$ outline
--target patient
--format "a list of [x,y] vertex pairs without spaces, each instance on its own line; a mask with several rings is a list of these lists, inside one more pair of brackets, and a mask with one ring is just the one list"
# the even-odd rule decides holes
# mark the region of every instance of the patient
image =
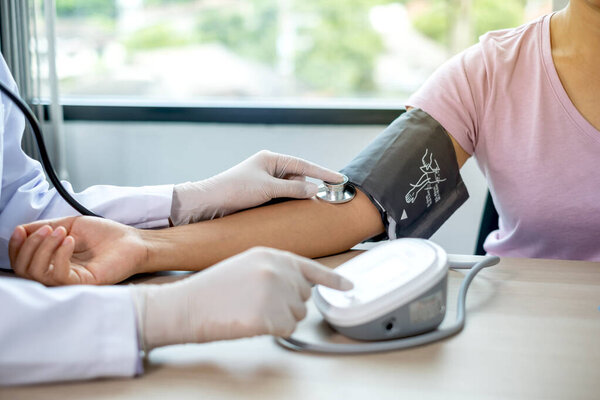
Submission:
[[[408,105],[423,110],[449,134],[457,166],[461,167],[470,156],[474,156],[487,179],[492,197],[500,217],[498,230],[491,233],[483,246],[489,253],[501,256],[594,260],[600,262],[600,176],[598,172],[600,148],[600,83],[597,67],[600,63],[600,0],[572,0],[565,9],[514,29],[492,32],[481,37],[480,42],[451,59],[434,74],[422,88],[409,99]],[[83,283],[102,284],[118,282],[136,273],[170,269],[199,270],[256,245],[289,250],[308,257],[317,257],[344,251],[361,241],[384,234],[394,239],[402,224],[401,210],[406,204],[383,204],[379,193],[370,192],[360,185],[354,201],[340,205],[328,204],[314,199],[293,201],[257,208],[196,224],[157,231],[141,231],[109,221],[83,217],[36,223],[23,227],[29,236],[43,225],[64,226],[76,242],[72,252],[53,259],[53,272],[31,276],[27,264],[15,270],[19,275],[50,284],[68,284]],[[409,204],[421,186],[417,183],[413,192],[402,201]],[[391,189],[399,183],[390,179],[380,185]],[[393,156],[402,159],[412,149],[404,148],[407,153],[399,152]],[[20,246],[12,246],[11,260],[18,252]],[[362,165],[361,154],[351,165]],[[390,176],[401,176],[405,171],[394,171]]]

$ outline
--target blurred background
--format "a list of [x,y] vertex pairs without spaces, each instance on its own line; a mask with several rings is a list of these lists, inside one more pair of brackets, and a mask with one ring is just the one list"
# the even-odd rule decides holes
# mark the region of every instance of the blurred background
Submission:
[[[343,167],[399,114],[409,96],[447,59],[477,42],[486,31],[515,27],[565,6],[566,0],[123,0],[16,0],[0,2],[0,41],[2,51],[18,83],[20,92],[33,106],[45,125],[45,135],[58,172],[79,191],[97,183],[130,186],[173,183],[202,179],[225,170],[262,149],[296,155],[336,170]],[[432,238],[450,252],[473,253],[488,187],[473,158],[460,170],[471,197]],[[36,150],[30,135],[24,135],[23,148],[35,157]]]
[[[402,100],[417,89],[432,72],[448,58],[476,42],[478,37],[488,31],[517,26],[553,10],[550,0],[269,0],[56,0],[56,59],[61,95],[65,97],[109,97],[188,101],[210,98],[243,100],[286,99],[302,102],[316,99],[364,101]],[[39,46],[41,59],[40,74],[48,70],[44,64],[45,41],[41,36]],[[37,25],[42,33],[44,22],[40,11]]]

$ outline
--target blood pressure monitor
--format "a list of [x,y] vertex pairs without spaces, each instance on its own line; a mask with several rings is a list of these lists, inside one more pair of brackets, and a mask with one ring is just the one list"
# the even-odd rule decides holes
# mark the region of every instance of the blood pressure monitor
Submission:
[[[450,256],[438,245],[426,239],[404,238],[385,243],[354,258],[336,268],[336,272],[353,282],[354,288],[349,291],[339,291],[318,285],[313,288],[314,303],[326,322],[335,330],[347,337],[362,341],[358,343],[320,343],[304,341],[293,336],[285,338],[279,337],[275,339],[278,344],[290,350],[337,354],[359,354],[406,349],[431,343],[450,337],[460,332],[464,327],[466,319],[465,307],[467,290],[474,277],[483,269],[497,264],[501,259],[494,256]],[[461,269],[470,269],[459,287],[456,321],[444,328],[439,328],[446,314],[447,280],[448,268]]]
[[441,247],[430,241],[416,238],[396,240],[379,246],[354,258],[337,268],[336,272],[353,282],[354,288],[348,292],[337,291],[318,284],[314,289],[314,302],[326,321],[336,330],[350,338],[365,340],[379,340],[410,336],[435,329],[444,319],[446,307],[448,256]]

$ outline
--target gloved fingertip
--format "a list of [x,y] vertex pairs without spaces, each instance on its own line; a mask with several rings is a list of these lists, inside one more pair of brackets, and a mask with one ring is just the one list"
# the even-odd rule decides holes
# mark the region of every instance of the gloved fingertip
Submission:
[[345,291],[346,291],[350,290],[354,288],[354,284],[348,279],[342,276],[340,276],[340,280],[339,285],[340,290]]
[[334,183],[343,182],[345,177],[343,174],[334,171],[335,176],[336,178],[334,182]]
[[307,199],[316,195],[318,191],[318,186],[315,184],[310,182],[306,182],[305,191]]
[[324,181],[330,183],[340,183],[344,181],[344,175],[336,171],[331,170],[327,170],[327,173],[322,175],[320,178]]

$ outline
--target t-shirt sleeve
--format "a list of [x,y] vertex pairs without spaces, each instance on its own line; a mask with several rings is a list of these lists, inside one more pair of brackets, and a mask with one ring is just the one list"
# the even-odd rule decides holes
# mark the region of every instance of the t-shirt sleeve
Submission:
[[485,107],[485,100],[488,90],[488,79],[482,52],[481,45],[477,44],[456,55],[440,67],[425,83],[422,87],[409,98],[407,105],[421,109],[429,114],[442,125],[445,129],[461,146],[468,153],[472,155],[477,145],[479,120]]

